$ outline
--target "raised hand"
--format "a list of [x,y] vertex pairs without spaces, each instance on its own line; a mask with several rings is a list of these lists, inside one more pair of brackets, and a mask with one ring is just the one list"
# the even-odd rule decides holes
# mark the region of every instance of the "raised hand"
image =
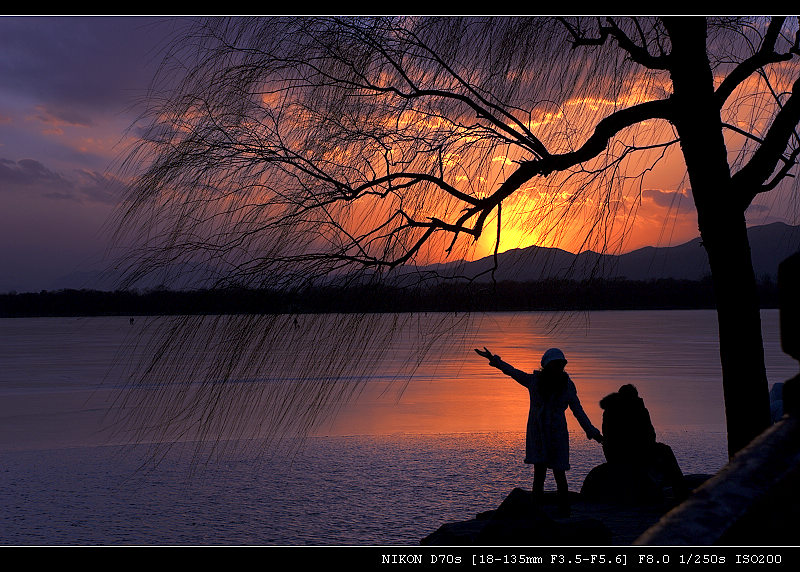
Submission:
[[494,356],[485,346],[483,350],[475,349],[474,351],[479,355],[491,361]]

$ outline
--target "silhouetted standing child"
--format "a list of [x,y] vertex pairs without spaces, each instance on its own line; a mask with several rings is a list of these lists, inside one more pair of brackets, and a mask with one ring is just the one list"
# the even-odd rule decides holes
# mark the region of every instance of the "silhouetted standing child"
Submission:
[[569,515],[568,485],[565,472],[569,469],[569,438],[565,410],[569,407],[588,437],[602,443],[602,433],[593,425],[581,406],[575,385],[564,370],[567,361],[562,351],[556,348],[547,349],[541,360],[542,369],[529,373],[517,369],[505,362],[486,348],[474,351],[488,359],[491,366],[495,367],[528,389],[530,398],[530,405],[526,435],[526,454],[524,462],[534,466],[533,496],[535,502],[541,503],[547,470],[551,468],[556,483],[561,515]]

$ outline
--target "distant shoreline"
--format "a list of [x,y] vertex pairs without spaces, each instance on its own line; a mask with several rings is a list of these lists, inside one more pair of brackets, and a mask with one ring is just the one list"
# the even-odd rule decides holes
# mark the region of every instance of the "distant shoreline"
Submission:
[[[67,289],[54,291],[0,294],[0,318],[21,317],[126,316],[147,315],[228,314],[377,313],[436,312],[549,311],[707,309],[715,308],[711,280],[660,279],[647,281],[616,279],[577,281],[552,279],[533,282],[464,283],[448,282],[422,287],[395,287],[384,285],[368,285],[343,288],[319,288],[298,292],[237,288],[180,291],[160,289],[139,291],[123,290],[112,291]],[[778,308],[777,285],[770,281],[759,283],[761,308]]]

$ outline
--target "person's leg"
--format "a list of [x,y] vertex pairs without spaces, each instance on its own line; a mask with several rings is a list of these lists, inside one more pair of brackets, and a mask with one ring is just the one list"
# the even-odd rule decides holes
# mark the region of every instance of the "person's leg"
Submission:
[[545,464],[534,464],[533,497],[534,502],[537,506],[541,504],[543,500],[544,488],[544,483],[546,478],[547,468]]
[[557,487],[557,492],[559,508],[559,512],[564,516],[569,516],[570,511],[568,491],[568,484],[565,471],[554,469],[553,472]]

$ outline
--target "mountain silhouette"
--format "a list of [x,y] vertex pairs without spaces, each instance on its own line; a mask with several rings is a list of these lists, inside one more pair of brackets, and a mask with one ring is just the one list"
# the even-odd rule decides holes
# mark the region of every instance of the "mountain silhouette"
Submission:
[[[476,278],[477,282],[491,282],[495,259],[491,256],[471,262],[443,264],[405,270],[407,274],[400,274],[396,284],[375,281],[368,276],[357,275],[344,289],[338,281],[299,292],[291,292],[238,288],[232,290],[152,287],[141,285],[132,292],[103,287],[89,276],[81,279],[82,284],[76,289],[63,284],[60,288],[28,295],[0,294],[0,316],[152,314],[200,313],[369,311],[461,311],[468,310],[589,308],[600,309],[714,307],[709,284],[703,281],[709,274],[707,257],[699,238],[674,247],[645,247],[618,256],[587,251],[577,255],[563,250],[532,246],[499,254],[493,278],[502,289],[485,288],[481,283],[477,289],[459,280],[443,280],[447,276]],[[762,307],[776,307],[775,286],[778,264],[800,250],[800,226],[774,223],[748,229],[755,273],[762,285]],[[605,280],[589,283],[582,281],[591,277]],[[664,285],[662,279],[677,281]],[[420,289],[413,286],[433,286]]]
[[[583,280],[590,278],[620,278],[639,281],[659,279],[701,280],[710,274],[707,256],[700,238],[672,247],[645,247],[624,254],[616,255],[586,251],[576,254],[560,249],[534,246],[498,253],[496,270],[494,255],[470,262],[459,262],[427,266],[422,269],[432,271],[442,276],[455,277],[462,276],[481,280],[514,281],[525,282],[556,278]],[[800,227],[778,222],[748,228],[755,275],[759,279],[776,280],[778,264],[788,256],[800,250]]]
[[[527,282],[553,278],[583,280],[592,277],[608,279],[615,278],[643,281],[665,278],[688,280],[699,280],[710,274],[706,253],[699,238],[674,247],[645,247],[620,255],[615,255],[586,251],[576,254],[561,249],[534,246],[498,253],[496,270],[492,274],[495,264],[493,255],[469,263],[463,261],[398,270],[395,279],[397,284],[417,284],[421,278],[461,277],[483,281],[510,281]],[[777,222],[771,224],[752,227],[748,229],[755,273],[758,279],[776,279],[778,263],[800,249],[800,227]],[[96,272],[76,273],[57,279],[50,289],[54,290],[72,288],[81,289],[114,290],[118,283],[118,276]],[[212,274],[208,268],[198,267],[193,270],[175,274],[183,277],[184,282],[168,284],[171,289],[191,288],[191,284],[203,284],[205,277]],[[159,287],[156,279],[138,281],[136,287],[142,289]],[[368,272],[361,280],[370,282]],[[358,283],[359,279],[344,282]]]

